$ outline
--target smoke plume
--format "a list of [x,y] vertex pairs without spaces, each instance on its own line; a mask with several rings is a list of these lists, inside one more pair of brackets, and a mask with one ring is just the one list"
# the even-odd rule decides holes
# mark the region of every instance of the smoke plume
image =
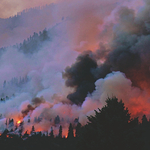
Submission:
[[91,71],[97,67],[97,65],[96,61],[90,58],[88,54],[84,54],[86,55],[81,55],[77,57],[76,62],[76,63],[71,66],[66,68],[64,74],[63,72],[63,77],[68,79],[66,81],[66,86],[71,87],[75,87],[76,89],[75,93],[69,94],[68,97],[73,103],[77,103],[78,104],[79,102],[82,103],[89,92],[90,94],[95,89],[94,82],[96,81],[91,72]]
[[[90,74],[92,75],[94,85],[95,80],[106,78],[107,80],[107,75],[115,71],[119,71],[125,74],[125,77],[129,79],[133,88],[138,88],[142,92],[149,94],[149,84],[150,80],[149,78],[150,74],[149,67],[149,31],[149,17],[146,15],[149,14],[149,3],[150,2],[146,1],[144,6],[137,11],[133,9],[128,8],[127,6],[123,6],[119,7],[115,13],[117,23],[113,23],[113,38],[109,44],[109,48],[105,47],[104,53],[98,53],[98,51],[103,52],[101,45],[99,50],[93,52],[89,50],[89,55],[91,59],[95,58],[100,64],[96,67],[90,70]],[[75,91],[72,95],[82,92],[82,89],[80,92],[80,86],[76,84]],[[74,87],[68,84],[69,81],[74,80],[74,76],[68,76],[66,83],[67,86]],[[73,65],[68,69],[73,70],[75,65],[76,65],[80,62],[75,62],[77,63]],[[87,93],[93,92],[89,89],[87,89]],[[141,115],[142,114],[145,109],[144,107],[141,111]],[[108,88],[104,91],[109,93]],[[72,100],[69,93],[68,98]],[[66,73],[70,72],[66,68]],[[111,89],[112,95],[115,93]],[[115,96],[121,97],[116,94]],[[107,27],[106,25],[105,29],[106,31]],[[116,87],[115,90],[119,90]],[[127,98],[128,101],[131,98]],[[76,71],[74,74],[78,73]],[[84,82],[84,78],[82,81]],[[132,93],[131,91],[128,93]],[[94,92],[94,87],[93,90]],[[134,104],[137,105],[139,104]]]

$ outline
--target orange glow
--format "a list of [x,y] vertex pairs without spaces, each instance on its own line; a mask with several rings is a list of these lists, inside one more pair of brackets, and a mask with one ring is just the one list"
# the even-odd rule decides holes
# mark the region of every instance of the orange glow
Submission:
[[20,119],[18,122],[17,120],[17,124],[20,124],[21,123]]
[[67,138],[67,135],[65,135],[65,138]]
[[6,135],[7,139],[9,136],[10,135]]
[[42,127],[35,127],[35,132],[39,132],[43,131]]
[[27,133],[28,135],[28,130],[23,133],[26,134]]

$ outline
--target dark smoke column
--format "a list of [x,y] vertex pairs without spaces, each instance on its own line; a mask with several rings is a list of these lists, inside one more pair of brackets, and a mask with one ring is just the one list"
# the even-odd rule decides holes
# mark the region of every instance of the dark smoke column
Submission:
[[90,58],[89,54],[84,54],[79,56],[78,56],[75,63],[70,67],[67,67],[63,73],[63,78],[67,80],[66,81],[65,83],[67,87],[71,87],[75,89],[75,92],[68,95],[67,98],[71,100],[73,103],[77,104],[81,104],[85,99],[88,93],[92,93],[95,88],[95,86],[94,84],[96,80],[93,75],[91,71],[97,68],[97,64],[95,60],[91,58]]

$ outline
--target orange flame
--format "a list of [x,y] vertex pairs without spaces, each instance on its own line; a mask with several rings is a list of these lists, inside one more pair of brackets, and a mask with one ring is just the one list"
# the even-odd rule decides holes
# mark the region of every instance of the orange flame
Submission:
[[20,119],[18,122],[17,120],[17,124],[20,124],[21,123]]

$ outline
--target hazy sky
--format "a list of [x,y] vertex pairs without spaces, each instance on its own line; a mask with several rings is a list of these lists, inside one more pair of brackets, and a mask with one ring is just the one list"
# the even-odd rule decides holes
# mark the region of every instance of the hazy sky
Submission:
[[[13,16],[17,14],[17,12],[20,12],[24,10],[25,9],[41,6],[43,6],[47,4],[60,2],[61,1],[71,1],[69,0],[0,0],[0,18],[9,18],[7,17]],[[139,1],[141,2],[141,0],[137,0],[137,3],[134,3],[134,5],[138,5]],[[134,0],[127,0],[128,3],[129,1],[132,5],[132,2],[134,2]],[[122,0],[117,0],[118,2],[121,1],[122,3]],[[107,1],[109,4],[109,0]],[[111,4],[111,1],[110,2]]]
[[42,6],[48,4],[56,2],[55,3],[59,0],[1,0],[0,3],[0,18],[7,18],[11,16],[13,16],[17,14],[17,12],[19,12],[25,9],[33,7]]

